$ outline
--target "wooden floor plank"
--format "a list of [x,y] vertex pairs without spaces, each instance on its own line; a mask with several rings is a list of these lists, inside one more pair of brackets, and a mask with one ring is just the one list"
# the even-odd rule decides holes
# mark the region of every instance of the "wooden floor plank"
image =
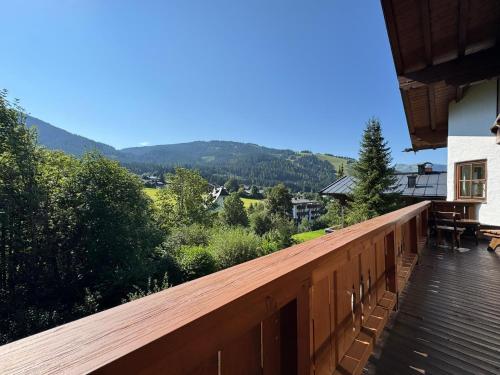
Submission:
[[500,289],[500,256],[486,251],[487,243],[482,243],[478,246],[465,240],[463,246],[471,250],[462,253],[445,249],[428,246],[419,257],[419,262],[407,283],[406,289],[399,296],[399,311],[389,321],[374,352],[364,370],[364,374],[500,374],[500,368]]

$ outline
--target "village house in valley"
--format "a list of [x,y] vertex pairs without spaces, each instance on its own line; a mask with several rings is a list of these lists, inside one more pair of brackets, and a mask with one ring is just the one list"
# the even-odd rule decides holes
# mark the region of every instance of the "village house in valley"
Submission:
[[229,196],[229,192],[227,190],[224,186],[213,186],[213,188],[210,194],[214,208],[217,211],[223,208],[224,204],[224,201],[227,196]]
[[320,216],[323,212],[323,207],[321,203],[314,200],[307,199],[303,198],[292,198],[292,216],[295,222],[300,223],[305,217],[308,221],[312,221]]

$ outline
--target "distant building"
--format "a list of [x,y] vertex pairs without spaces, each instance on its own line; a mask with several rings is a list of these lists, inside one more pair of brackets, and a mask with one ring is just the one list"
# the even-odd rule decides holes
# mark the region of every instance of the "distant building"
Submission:
[[229,194],[227,190],[224,186],[221,186],[217,187],[215,186],[210,194],[212,198],[212,201],[215,207],[214,208],[215,210],[219,210],[223,207],[225,198],[230,195]]
[[160,177],[159,177],[152,175],[150,176],[142,176],[141,179],[145,187],[152,188],[161,188],[165,187],[165,183],[162,182]]
[[293,219],[297,222],[301,222],[305,217],[309,222],[315,219],[321,215],[323,210],[323,207],[321,203],[316,201],[307,199],[299,198],[292,198],[292,207],[293,205],[292,211]]
[[[433,171],[432,163],[425,163],[418,165],[418,171],[413,173],[395,173],[396,182],[387,193],[399,193],[408,204],[424,200],[445,200],[447,195],[447,172]],[[345,202],[353,192],[356,185],[355,179],[351,176],[345,176],[338,179],[320,191],[319,194],[330,196]]]

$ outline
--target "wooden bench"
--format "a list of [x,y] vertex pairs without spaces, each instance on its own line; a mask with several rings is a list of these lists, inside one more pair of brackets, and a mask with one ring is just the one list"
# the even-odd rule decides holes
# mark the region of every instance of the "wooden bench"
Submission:
[[485,236],[489,238],[490,238],[490,242],[488,248],[489,251],[495,251],[500,245],[500,230],[481,230],[481,233]]
[[453,212],[446,212],[437,211],[433,212],[434,220],[433,219],[435,233],[437,238],[437,245],[440,245],[442,241],[442,233],[450,233],[452,238],[451,237],[451,242],[452,250],[454,250],[456,246],[460,248],[461,246],[461,237],[465,230],[465,228],[459,226],[459,222],[461,217],[460,214]]

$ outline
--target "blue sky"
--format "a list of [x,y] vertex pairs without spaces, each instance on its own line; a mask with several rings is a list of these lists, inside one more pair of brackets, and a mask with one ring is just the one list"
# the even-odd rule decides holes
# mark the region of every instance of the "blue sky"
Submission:
[[409,163],[428,160],[442,163],[446,161],[446,149],[413,153],[401,153],[410,143],[383,17],[379,1],[303,0],[189,0],[143,1],[45,0],[41,1],[13,1],[2,4],[2,12],[11,16],[2,18],[0,41],[4,55],[0,59],[0,88],[7,88],[32,115],[67,130],[120,148],[148,144],[162,144],[214,139],[250,142],[278,148],[303,149],[356,157],[362,130],[367,119],[374,116],[379,118],[396,162]]

